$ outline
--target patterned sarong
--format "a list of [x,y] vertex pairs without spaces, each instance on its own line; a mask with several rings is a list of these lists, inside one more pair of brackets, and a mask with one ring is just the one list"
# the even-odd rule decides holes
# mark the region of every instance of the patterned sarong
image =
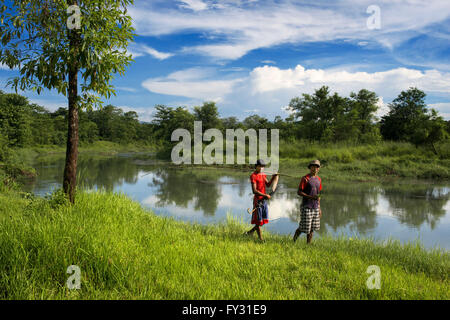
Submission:
[[319,208],[315,209],[310,208],[302,206],[301,207],[301,214],[299,226],[301,232],[303,233],[307,233],[308,234],[312,232],[320,229],[320,223]]

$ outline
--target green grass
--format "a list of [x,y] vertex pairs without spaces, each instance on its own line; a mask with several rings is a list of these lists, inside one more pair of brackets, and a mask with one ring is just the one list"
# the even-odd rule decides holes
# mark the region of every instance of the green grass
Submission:
[[303,141],[299,141],[292,143],[280,143],[280,168],[287,173],[296,174],[302,174],[311,159],[320,159],[323,165],[320,174],[324,179],[333,180],[340,180],[377,181],[387,178],[400,178],[446,180],[450,179],[450,141],[439,143],[436,147],[439,154],[435,155],[430,148],[422,147],[417,148],[410,143],[394,142],[381,142],[375,145],[356,145],[341,143],[332,144],[310,143]]
[[[447,251],[426,250],[417,244],[402,245],[397,242],[376,243],[368,239],[355,239],[323,237],[314,240],[313,245],[307,246],[303,237],[294,244],[289,237],[264,233],[267,242],[261,244],[254,238],[246,237],[241,234],[251,226],[229,219],[227,224],[212,226],[193,225],[154,215],[124,195],[101,192],[79,192],[75,206],[67,205],[61,193],[56,193],[46,199],[39,198],[0,186],[0,299],[450,299],[449,281],[450,261]],[[366,272],[369,265],[378,265],[381,269],[381,290],[370,290],[365,286],[369,276]],[[65,284],[69,276],[66,271],[71,264],[81,268],[81,290],[68,290]]]
[[[450,181],[450,140],[444,141],[435,145],[438,155],[428,146],[421,146],[417,147],[410,143],[400,142],[382,141],[376,144],[357,144],[342,142],[333,143],[311,142],[302,140],[286,141],[281,140],[279,148],[279,172],[299,177],[303,176],[308,171],[307,166],[312,159],[320,159],[322,166],[320,174],[324,179],[336,181],[383,181],[387,179],[396,178]],[[254,166],[249,164],[248,154],[245,159],[246,165],[216,165],[216,167],[234,168],[246,170]],[[170,159],[171,148],[157,154],[164,155],[166,159]],[[193,158],[194,150],[191,151]]]
[[[96,153],[100,154],[111,155],[116,154],[122,152],[134,152],[151,151],[155,148],[153,146],[142,144],[121,144],[109,141],[96,141],[90,144],[88,143],[80,143],[79,148],[78,147],[80,153]],[[18,148],[14,149],[16,153],[20,153],[21,157],[25,157],[28,159],[32,159],[36,157],[54,154],[65,154],[66,150],[66,146],[50,145],[37,145],[37,146],[22,148]]]

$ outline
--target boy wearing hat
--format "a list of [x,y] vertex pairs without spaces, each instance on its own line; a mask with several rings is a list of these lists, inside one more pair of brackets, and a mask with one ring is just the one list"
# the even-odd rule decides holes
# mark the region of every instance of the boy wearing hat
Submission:
[[307,244],[311,243],[313,232],[320,229],[320,220],[322,213],[320,207],[320,202],[319,193],[322,189],[321,178],[317,175],[320,168],[320,160],[314,160],[309,163],[308,168],[310,169],[310,173],[302,177],[298,190],[298,195],[303,197],[301,207],[301,220],[293,238],[294,242],[302,232],[307,234]]
[[252,190],[254,195],[253,202],[253,207],[251,224],[255,225],[252,229],[245,233],[250,236],[254,231],[256,231],[260,240],[263,241],[261,233],[261,226],[269,222],[268,211],[267,200],[271,198],[269,194],[266,193],[266,186],[270,186],[274,179],[277,174],[274,174],[269,182],[266,175],[263,171],[264,171],[265,164],[263,160],[259,159],[255,165],[255,170],[250,177],[250,181],[252,186]]

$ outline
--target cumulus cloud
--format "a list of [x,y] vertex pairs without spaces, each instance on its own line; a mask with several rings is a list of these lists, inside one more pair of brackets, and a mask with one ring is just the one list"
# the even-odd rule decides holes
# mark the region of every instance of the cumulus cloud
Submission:
[[366,88],[378,92],[383,92],[389,94],[413,86],[429,92],[437,92],[450,93],[450,73],[443,73],[436,70],[428,70],[423,72],[419,70],[403,68],[398,68],[381,72],[352,72],[335,70],[313,69],[305,69],[302,65],[298,65],[293,69],[282,69],[272,66],[265,66],[256,68],[251,72],[250,77],[251,85],[253,94],[255,94],[284,89],[307,89],[317,88],[318,86],[327,85],[333,88],[340,93],[346,93],[352,90],[358,90],[358,88]]
[[[174,72],[163,78],[154,78],[144,81],[143,86],[150,91],[163,94],[181,96],[205,101],[215,99],[220,102],[221,114],[225,116],[254,110],[269,118],[279,114],[282,107],[288,105],[291,99],[304,93],[310,93],[324,85],[329,86],[331,91],[347,97],[352,92],[357,92],[363,88],[376,92],[380,98],[377,116],[380,117],[389,111],[386,101],[392,100],[402,91],[412,87],[417,87],[428,94],[436,93],[442,96],[450,96],[450,73],[445,73],[434,70],[423,71],[404,68],[397,68],[380,72],[351,72],[343,70],[329,69],[307,69],[299,64],[295,68],[283,69],[268,65],[255,68],[244,77],[218,80],[213,69],[195,68]],[[446,111],[447,104],[440,105],[435,105],[439,111]]]

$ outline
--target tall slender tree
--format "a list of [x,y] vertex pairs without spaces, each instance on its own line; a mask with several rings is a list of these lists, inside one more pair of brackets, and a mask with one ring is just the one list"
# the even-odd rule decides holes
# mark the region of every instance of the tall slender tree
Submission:
[[[126,67],[132,60],[131,55],[127,53],[126,48],[135,35],[131,19],[127,12],[127,6],[133,4],[133,0],[13,0],[6,5],[0,6],[0,37],[1,41],[0,56],[0,63],[19,71],[19,75],[10,79],[6,84],[17,90],[34,90],[39,94],[45,89],[54,89],[68,98],[68,123],[66,159],[63,183],[64,190],[71,202],[75,201],[78,143],[79,138],[78,127],[79,117],[78,112],[80,108],[90,108],[103,105],[100,97],[108,98],[116,92],[110,83],[116,73],[123,75]],[[80,74],[84,82],[79,81]]]

